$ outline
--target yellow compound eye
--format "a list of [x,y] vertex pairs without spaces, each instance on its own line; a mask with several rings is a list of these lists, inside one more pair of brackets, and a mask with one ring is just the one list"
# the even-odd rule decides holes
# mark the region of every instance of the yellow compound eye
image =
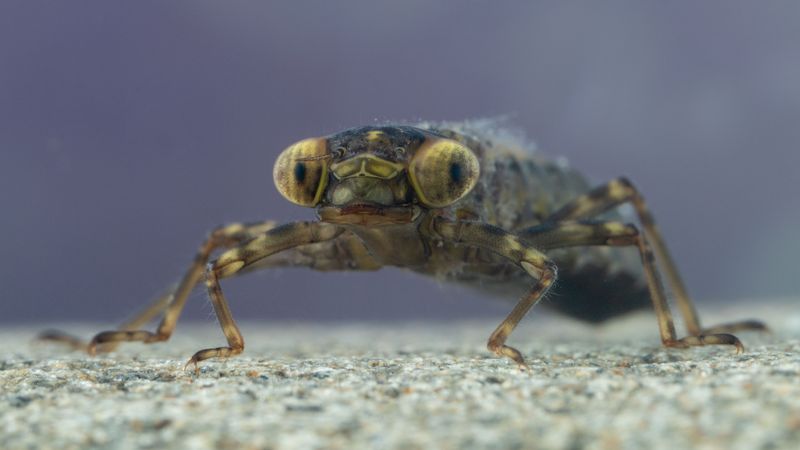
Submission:
[[411,183],[420,201],[424,204],[431,207],[444,207],[454,203],[470,192],[476,184],[480,173],[479,162],[474,153],[468,148],[456,141],[449,139],[429,137],[416,151],[409,164],[409,174]]
[[313,138],[301,141],[289,147],[281,153],[276,161],[273,172],[274,181],[277,188],[284,197],[291,202],[301,206],[312,207],[318,204],[327,185],[328,179],[328,168],[330,159],[327,157],[326,138]]

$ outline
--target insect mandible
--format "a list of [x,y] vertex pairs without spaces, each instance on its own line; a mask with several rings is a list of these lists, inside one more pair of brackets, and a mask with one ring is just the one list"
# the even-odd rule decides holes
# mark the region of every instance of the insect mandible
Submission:
[[[186,366],[208,359],[238,355],[245,346],[220,285],[220,280],[253,270],[275,267],[306,267],[317,270],[375,270],[389,265],[494,292],[508,292],[521,285],[528,291],[488,338],[488,350],[526,367],[522,353],[505,343],[521,319],[557,283],[558,297],[546,304],[572,317],[597,322],[652,303],[664,346],[680,348],[709,345],[731,345],[741,352],[743,347],[734,330],[765,330],[763,323],[752,320],[704,328],[643,197],[626,178],[618,178],[591,190],[581,173],[530,150],[524,141],[490,120],[457,123],[369,126],[353,128],[325,137],[302,140],[282,151],[274,166],[274,181],[282,196],[300,206],[315,208],[319,220],[278,225],[271,221],[223,226],[211,231],[178,286],[120,329],[98,333],[87,346],[90,353],[114,348],[120,342],[139,341],[149,343],[169,340],[192,289],[203,280],[227,341],[227,346],[198,350]],[[657,265],[663,269],[689,333],[684,338],[677,335]],[[623,220],[616,207],[631,204],[639,226]],[[159,314],[163,316],[155,332],[140,329]],[[214,260],[211,256],[219,249],[225,250]]]

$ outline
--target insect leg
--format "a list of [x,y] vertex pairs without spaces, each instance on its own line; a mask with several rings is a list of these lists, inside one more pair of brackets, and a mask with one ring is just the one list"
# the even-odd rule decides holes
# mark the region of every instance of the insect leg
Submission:
[[331,240],[339,236],[344,230],[334,225],[318,222],[294,222],[270,230],[264,234],[223,253],[215,260],[207,264],[205,271],[205,283],[214,308],[227,341],[228,346],[204,349],[195,353],[186,364],[197,366],[197,362],[211,358],[232,356],[241,353],[244,348],[244,341],[240,332],[234,321],[219,283],[220,279],[230,277],[251,265],[273,254],[299,246]]
[[653,305],[657,315],[661,339],[664,345],[670,347],[686,348],[690,346],[717,345],[733,345],[741,352],[743,347],[739,339],[730,334],[713,332],[707,332],[678,339],[676,333],[673,320],[661,280],[656,269],[653,253],[646,239],[634,225],[611,221],[603,222],[572,221],[546,224],[524,230],[519,233],[529,244],[543,250],[577,246],[635,246],[639,252]]
[[624,203],[631,203],[635,209],[648,241],[652,243],[653,249],[666,274],[670,286],[675,295],[677,304],[685,321],[688,332],[692,335],[699,335],[711,332],[717,333],[741,330],[765,330],[766,326],[759,321],[749,320],[703,329],[696,309],[693,302],[689,296],[675,264],[666,246],[654,219],[645,202],[643,197],[631,182],[625,178],[617,178],[602,186],[598,187],[568,203],[545,220],[545,223],[555,223],[568,220],[575,220],[588,218],[598,215]]
[[[136,316],[122,325],[118,330],[102,332],[96,335],[88,345],[88,351],[93,354],[99,346],[102,351],[112,351],[120,342],[141,341],[149,343],[167,340],[171,336],[181,312],[190,293],[202,277],[204,267],[213,252],[220,247],[227,248],[262,234],[276,226],[275,222],[271,221],[249,224],[234,223],[214,229],[198,251],[193,262],[179,283],[166,294],[157,299]],[[139,329],[159,314],[167,310],[155,333]]]
[[492,225],[474,222],[452,221],[439,217],[434,220],[433,229],[438,236],[447,241],[487,249],[507,258],[517,264],[535,279],[536,283],[527,295],[520,300],[506,318],[490,336],[487,345],[488,349],[496,354],[510,358],[523,368],[527,367],[521,354],[518,350],[505,344],[507,338],[527,312],[547,291],[556,279],[557,267],[548,257],[525,242],[517,236]]

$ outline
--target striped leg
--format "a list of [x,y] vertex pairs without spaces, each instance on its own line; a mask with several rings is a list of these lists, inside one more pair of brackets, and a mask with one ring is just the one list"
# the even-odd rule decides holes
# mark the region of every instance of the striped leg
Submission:
[[647,241],[634,225],[611,221],[607,222],[565,221],[563,222],[546,224],[524,230],[519,233],[529,244],[544,251],[558,248],[599,245],[610,246],[633,246],[638,249],[641,259],[650,294],[658,320],[661,339],[664,346],[683,348],[706,345],[734,345],[739,353],[744,349],[739,339],[728,333],[704,333],[678,339],[665,293],[657,270],[652,252]]
[[[96,334],[88,346],[88,352],[93,355],[99,346],[104,351],[111,351],[121,342],[141,341],[147,343],[166,341],[172,334],[190,293],[202,277],[204,267],[213,252],[219,248],[228,248],[264,233],[276,226],[275,222],[271,221],[249,224],[236,223],[220,227],[212,231],[207,239],[199,249],[191,265],[178,285],[169,293],[159,298],[138,315],[121,326],[119,330],[107,331]],[[155,333],[139,329],[163,311],[165,313]]]
[[546,219],[546,223],[556,223],[569,220],[576,220],[590,218],[598,215],[624,203],[631,203],[635,209],[645,233],[646,239],[652,243],[655,254],[667,276],[670,286],[676,297],[677,305],[684,318],[689,335],[700,336],[709,333],[721,333],[742,330],[765,330],[766,326],[758,321],[750,320],[703,329],[693,302],[688,295],[678,271],[650,212],[642,196],[629,180],[622,178],[617,178],[604,185],[594,189],[588,193],[577,198],[566,205]]
[[[37,339],[64,343],[78,350],[87,350],[93,354],[96,350],[105,351],[113,351],[121,342],[128,341],[143,340],[147,342],[154,342],[168,339],[188,296],[199,280],[204,265],[208,260],[212,252],[219,248],[227,248],[263,233],[277,225],[272,220],[248,224],[235,223],[219,227],[212,231],[197,253],[192,264],[180,282],[172,287],[164,294],[159,297],[138,314],[121,325],[117,330],[100,333],[89,344],[79,338],[58,330],[50,330],[40,333]],[[168,311],[156,334],[138,330],[166,310]]]
[[342,234],[344,230],[334,225],[317,222],[294,222],[270,230],[266,233],[221,254],[218,259],[207,264],[205,271],[205,283],[221,327],[227,341],[228,346],[204,349],[195,353],[187,363],[187,367],[193,364],[197,371],[197,363],[210,358],[231,356],[241,353],[244,348],[244,341],[240,332],[234,321],[218,280],[230,277],[269,256],[286,250],[309,244],[332,240]]
[[556,279],[557,273],[557,266],[543,254],[515,235],[488,224],[472,222],[451,221],[440,217],[434,220],[433,229],[442,239],[451,242],[487,249],[507,258],[517,264],[535,279],[536,283],[528,294],[519,301],[508,316],[492,333],[487,344],[488,349],[498,355],[506,356],[514,361],[522,368],[527,368],[522,355],[518,350],[505,344],[507,338],[527,312],[547,291]]
[[[173,293],[176,289],[178,285],[173,285],[168,289],[166,293],[160,296],[134,317],[119,326],[118,331],[129,330],[135,330],[145,325],[165,310],[170,303],[173,297]],[[36,339],[40,341],[47,341],[60,343],[68,346],[75,350],[80,350],[87,351],[90,344],[81,338],[59,330],[52,329],[40,332]],[[115,350],[121,341],[116,341],[98,345],[95,349],[104,352],[109,352]]]

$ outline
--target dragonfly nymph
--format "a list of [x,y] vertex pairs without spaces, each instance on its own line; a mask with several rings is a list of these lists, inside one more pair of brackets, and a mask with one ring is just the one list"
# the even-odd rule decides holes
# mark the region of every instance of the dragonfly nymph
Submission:
[[[274,181],[282,196],[297,205],[316,209],[318,220],[277,224],[271,221],[223,226],[212,231],[177,287],[119,329],[97,334],[88,346],[90,353],[127,341],[159,342],[170,338],[192,288],[204,281],[228,345],[200,350],[191,357],[189,364],[212,358],[241,354],[245,344],[221,289],[220,280],[245,272],[273,267],[304,267],[326,271],[366,271],[391,266],[501,294],[524,288],[527,292],[488,338],[488,349],[525,367],[523,355],[505,342],[520,320],[552,288],[560,294],[544,304],[581,320],[596,322],[653,304],[663,346],[681,348],[710,345],[730,345],[741,351],[743,347],[732,331],[766,328],[755,320],[704,328],[644,199],[630,181],[620,177],[593,189],[579,172],[530,150],[528,143],[489,120],[458,123],[366,126],[346,130],[329,136],[303,140],[282,151],[274,166]],[[657,267],[661,266],[687,328],[687,335],[679,338]],[[163,317],[155,332],[140,329],[159,314]],[[630,222],[617,208],[628,203],[635,215]],[[214,251],[224,250],[213,260]]]

